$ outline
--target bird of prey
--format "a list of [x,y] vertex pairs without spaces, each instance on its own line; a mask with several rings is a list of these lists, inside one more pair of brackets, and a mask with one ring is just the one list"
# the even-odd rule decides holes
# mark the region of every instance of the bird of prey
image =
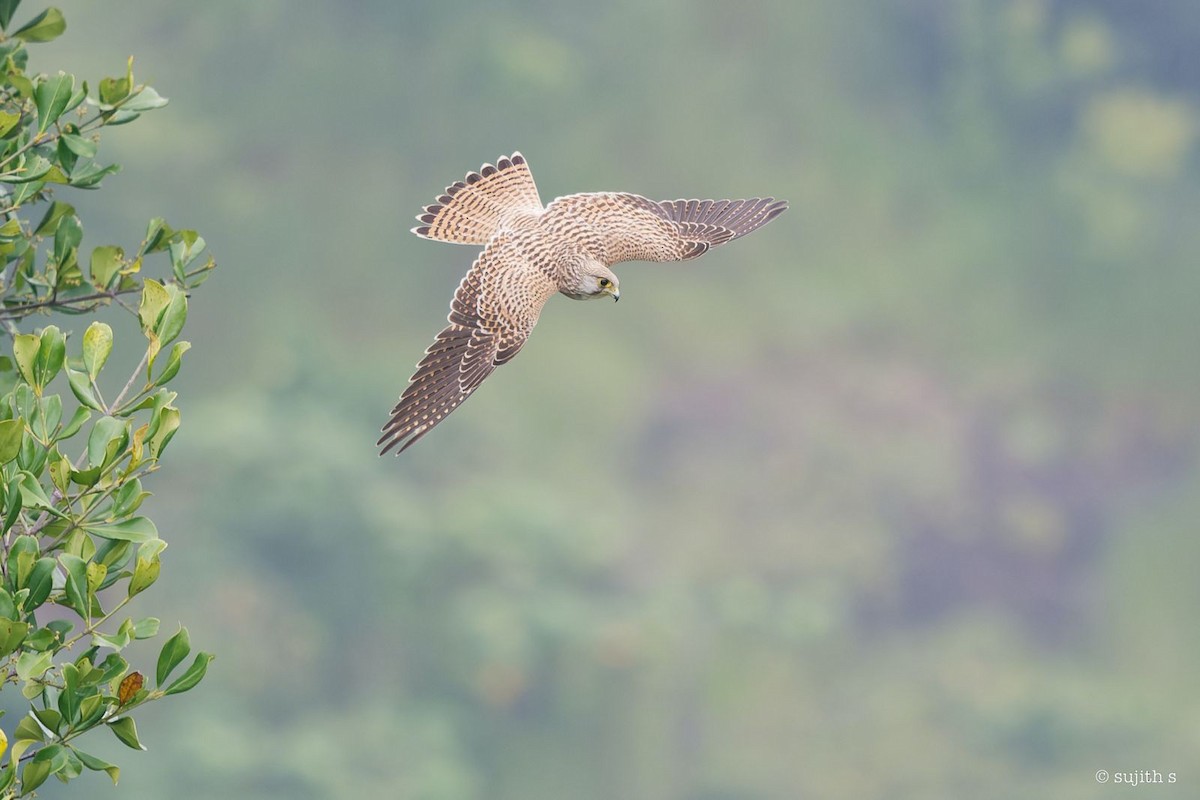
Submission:
[[411,231],[426,240],[485,246],[455,292],[446,325],[426,351],[382,431],[380,456],[398,446],[397,455],[419,440],[470,396],[493,370],[513,358],[521,350],[548,299],[558,292],[577,300],[620,297],[619,280],[609,267],[619,262],[634,260],[661,262],[693,259],[714,247],[750,233],[780,215],[788,205],[773,198],[655,201],[634,194],[609,192],[570,194],[543,206],[526,160],[516,151],[454,183],[416,218],[422,223]]

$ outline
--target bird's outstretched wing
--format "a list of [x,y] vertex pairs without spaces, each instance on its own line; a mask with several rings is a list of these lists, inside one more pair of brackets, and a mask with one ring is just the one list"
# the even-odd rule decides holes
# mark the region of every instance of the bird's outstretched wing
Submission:
[[769,222],[788,208],[787,203],[770,197],[729,200],[690,200],[656,201],[634,194],[622,193],[586,193],[557,198],[547,209],[547,218],[583,222],[596,234],[608,264],[631,260],[676,261],[698,257],[711,248],[748,234]]
[[494,369],[514,357],[524,344],[546,301],[558,288],[541,270],[530,269],[503,233],[482,252],[460,284],[452,301],[447,325],[430,345],[393,410],[378,442],[382,455],[399,445],[397,455],[420,439],[471,395]]

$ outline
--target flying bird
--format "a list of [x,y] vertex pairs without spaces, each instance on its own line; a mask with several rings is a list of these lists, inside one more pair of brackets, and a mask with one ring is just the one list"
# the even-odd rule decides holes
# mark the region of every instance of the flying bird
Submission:
[[454,183],[416,218],[422,223],[411,231],[426,240],[485,246],[455,292],[446,325],[426,351],[382,431],[380,456],[398,446],[397,455],[419,440],[470,396],[495,368],[510,361],[522,348],[548,299],[558,292],[576,300],[620,298],[620,282],[610,268],[616,263],[633,260],[660,262],[691,260],[713,248],[754,231],[784,212],[788,203],[770,198],[656,201],[634,194],[607,192],[574,194],[557,198],[544,208],[526,160],[516,151]]

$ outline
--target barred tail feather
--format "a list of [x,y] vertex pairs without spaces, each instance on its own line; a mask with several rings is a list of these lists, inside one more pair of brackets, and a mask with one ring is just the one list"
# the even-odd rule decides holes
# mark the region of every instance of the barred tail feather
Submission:
[[479,245],[486,244],[497,232],[506,216],[513,213],[541,213],[543,207],[528,164],[518,151],[509,156],[501,156],[495,165],[484,164],[478,172],[471,172],[462,180],[450,185],[434,204],[427,206],[417,219],[421,224],[411,231],[422,238],[453,243]]

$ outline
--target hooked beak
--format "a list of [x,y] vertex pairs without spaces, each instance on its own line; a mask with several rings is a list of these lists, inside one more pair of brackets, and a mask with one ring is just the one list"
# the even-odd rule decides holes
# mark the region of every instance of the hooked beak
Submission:
[[620,297],[620,292],[618,291],[614,291],[611,293],[615,303],[616,302],[619,301]]

